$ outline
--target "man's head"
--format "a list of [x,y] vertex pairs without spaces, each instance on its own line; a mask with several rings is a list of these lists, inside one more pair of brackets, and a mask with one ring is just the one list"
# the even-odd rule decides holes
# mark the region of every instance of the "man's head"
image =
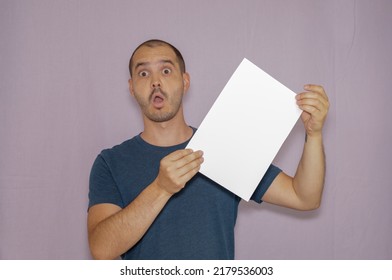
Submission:
[[177,49],[170,44],[160,40],[150,40],[139,45],[133,53],[130,60],[129,67],[131,77],[129,81],[129,87],[131,95],[134,96],[142,111],[145,121],[160,122],[166,122],[171,120],[176,117],[182,118],[182,98],[189,88],[190,82],[189,74],[185,72],[185,64],[181,54]]
[[162,40],[156,39],[153,39],[146,41],[141,44],[136,48],[131,56],[129,63],[129,69],[130,75],[132,78],[132,74],[134,63],[133,59],[135,54],[141,47],[145,47],[154,48],[160,46],[167,46],[172,49],[175,54],[177,58],[177,61],[180,67],[181,72],[184,73],[186,72],[185,62],[182,55],[178,49],[171,44]]

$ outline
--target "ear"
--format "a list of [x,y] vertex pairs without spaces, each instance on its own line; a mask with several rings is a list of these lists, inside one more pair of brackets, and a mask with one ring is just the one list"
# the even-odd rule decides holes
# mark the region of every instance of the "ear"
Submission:
[[183,79],[184,91],[184,95],[187,92],[190,86],[190,77],[189,73],[185,72],[184,74],[183,72]]
[[129,79],[128,82],[129,86],[129,90],[132,97],[133,96],[134,98],[134,93],[132,79]]

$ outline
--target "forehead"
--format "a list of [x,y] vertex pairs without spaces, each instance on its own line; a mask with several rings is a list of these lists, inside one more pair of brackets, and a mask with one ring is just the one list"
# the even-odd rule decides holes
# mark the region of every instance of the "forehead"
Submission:
[[169,60],[173,62],[174,63],[178,64],[177,58],[175,52],[169,46],[163,45],[159,45],[154,47],[144,46],[140,47],[135,53],[133,59],[133,68],[137,66],[140,63],[151,63],[158,62],[164,60]]

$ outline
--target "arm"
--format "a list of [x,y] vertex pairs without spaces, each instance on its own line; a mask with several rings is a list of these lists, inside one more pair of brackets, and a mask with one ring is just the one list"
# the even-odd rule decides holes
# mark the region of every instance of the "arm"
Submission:
[[263,197],[263,201],[275,204],[300,210],[310,210],[318,208],[320,204],[324,184],[325,172],[325,157],[323,143],[322,130],[329,106],[328,98],[323,88],[317,85],[305,85],[306,92],[301,93],[296,96],[298,106],[303,110],[301,117],[306,130],[306,137],[302,156],[295,175],[293,178],[282,172],[277,177],[271,185]]
[[97,259],[114,259],[134,246],[142,237],[171,197],[174,194],[181,190],[185,185],[198,171],[203,160],[201,152],[194,152],[188,149],[174,152],[161,160],[159,173],[156,179],[139,194],[128,206],[123,209],[113,204],[97,204],[89,209],[88,218],[88,232],[90,249],[93,257]]

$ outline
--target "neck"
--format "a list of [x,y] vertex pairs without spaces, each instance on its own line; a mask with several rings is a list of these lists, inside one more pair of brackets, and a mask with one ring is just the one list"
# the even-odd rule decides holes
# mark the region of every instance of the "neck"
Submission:
[[144,116],[144,130],[141,135],[144,140],[149,143],[156,146],[166,147],[180,144],[190,139],[193,134],[192,128],[187,125],[183,116],[182,109],[177,114],[173,119],[165,122],[155,122],[150,120]]

